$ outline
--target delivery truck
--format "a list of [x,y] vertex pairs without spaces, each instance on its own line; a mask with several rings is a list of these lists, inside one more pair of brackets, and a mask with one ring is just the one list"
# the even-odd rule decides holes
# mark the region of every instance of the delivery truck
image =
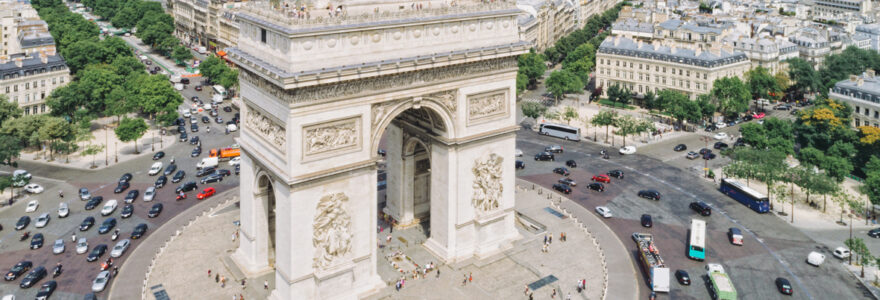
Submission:
[[654,292],[670,292],[670,270],[665,264],[661,256],[659,251],[653,241],[653,235],[645,233],[634,233],[633,238],[639,250],[640,262],[642,268],[650,282],[649,284]]

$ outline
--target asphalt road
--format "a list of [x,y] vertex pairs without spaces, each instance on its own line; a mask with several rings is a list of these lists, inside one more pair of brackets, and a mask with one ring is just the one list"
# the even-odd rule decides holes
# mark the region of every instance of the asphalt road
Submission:
[[[703,280],[705,263],[720,263],[724,265],[739,293],[741,299],[789,299],[776,290],[774,283],[776,277],[787,277],[794,285],[795,297],[805,299],[857,299],[870,298],[865,290],[838,262],[824,247],[778,218],[757,213],[719,192],[716,185],[699,177],[700,173],[684,171],[680,168],[641,154],[622,156],[613,151],[608,160],[598,158],[601,146],[590,143],[565,142],[555,138],[540,136],[530,130],[522,130],[518,136],[517,147],[524,152],[525,169],[516,171],[518,176],[550,188],[561,176],[550,172],[554,167],[564,167],[565,160],[574,159],[579,166],[571,170],[570,177],[578,182],[569,198],[591,210],[600,205],[608,206],[615,216],[605,221],[625,243],[633,247],[632,258],[637,259],[635,248],[630,236],[634,232],[647,232],[655,235],[657,245],[667,265],[673,270],[682,269],[688,271],[694,282],[691,286],[682,286],[673,280],[671,293],[659,297],[679,299],[709,299],[709,290]],[[688,229],[692,217],[707,220],[707,258],[705,262],[692,261],[685,256]],[[623,170],[627,174],[623,180],[612,179],[604,193],[589,190],[585,187],[593,176],[613,169]],[[550,144],[562,144],[566,151],[556,155],[556,162],[540,162],[533,159],[534,155]],[[698,200],[706,202],[713,206],[713,214],[709,217],[701,217],[687,207],[689,203]],[[745,245],[740,247],[729,244],[726,233],[731,226],[744,229]],[[820,268],[812,267],[804,262],[807,254],[813,250],[824,251],[828,259]],[[640,189],[655,189],[663,194],[661,201],[648,200],[635,196]],[[654,228],[642,228],[638,219],[645,213],[653,215]],[[640,294],[647,299],[650,290],[643,275],[640,279]],[[651,146],[665,149],[673,156],[685,154],[671,151],[671,147]]]

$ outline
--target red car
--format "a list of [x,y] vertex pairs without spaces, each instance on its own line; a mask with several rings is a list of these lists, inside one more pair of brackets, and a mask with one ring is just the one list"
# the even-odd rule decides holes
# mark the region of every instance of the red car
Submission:
[[761,119],[765,117],[765,113],[761,112],[757,113],[756,113],[751,116],[755,119]]
[[610,183],[610,179],[607,175],[601,174],[600,175],[596,175],[592,177],[592,181],[607,183]]
[[216,190],[212,187],[207,187],[209,188],[205,188],[202,192],[197,195],[197,199],[201,200],[204,199],[205,199],[215,194]]

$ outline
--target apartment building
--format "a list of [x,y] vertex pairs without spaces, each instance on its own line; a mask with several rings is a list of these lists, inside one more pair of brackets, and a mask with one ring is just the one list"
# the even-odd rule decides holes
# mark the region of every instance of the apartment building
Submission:
[[182,41],[191,45],[199,45],[207,47],[211,51],[217,51],[224,48],[237,45],[238,33],[238,25],[234,19],[234,10],[247,2],[227,0],[174,0],[171,11],[175,21],[175,35]]
[[831,45],[826,37],[816,29],[811,27],[804,27],[797,31],[791,36],[789,36],[789,41],[797,45],[800,57],[817,67],[823,63],[826,56],[831,53]]
[[852,121],[852,125],[857,126],[869,126],[880,127],[880,78],[877,78],[875,71],[870,69],[861,75],[850,75],[850,79],[837,82],[834,87],[829,90],[829,98],[839,101],[847,103],[853,108]]
[[554,45],[556,41],[570,33],[576,29],[578,15],[576,14],[577,8],[574,3],[569,0],[521,0],[517,2],[517,7],[526,13],[517,19],[521,38],[526,41],[532,42],[537,51],[543,51],[549,47]]
[[832,18],[841,17],[846,15],[863,16],[873,15],[872,9],[872,1],[868,0],[813,0],[812,15],[816,17],[825,18]]
[[745,35],[739,35],[733,34],[726,37],[722,40],[722,44],[732,46],[734,51],[744,53],[752,63],[752,67],[762,67],[768,69],[772,75],[780,71],[788,70],[785,60],[798,57],[799,53],[797,45],[785,39],[772,36],[765,33],[753,38]]

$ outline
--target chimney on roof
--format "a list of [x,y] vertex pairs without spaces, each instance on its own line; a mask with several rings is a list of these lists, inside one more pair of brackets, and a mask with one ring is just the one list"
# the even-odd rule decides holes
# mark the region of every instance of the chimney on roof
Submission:
[[869,78],[873,79],[875,75],[875,71],[872,69],[867,69],[866,72],[866,77]]
[[858,76],[856,75],[850,75],[849,77],[849,81],[854,82],[856,82],[858,78]]
[[22,67],[23,63],[23,59],[22,57],[18,57],[14,59],[15,65],[18,67]]
[[856,83],[856,86],[862,86],[864,82],[864,79],[860,77],[859,77]]
[[621,37],[619,36],[615,36],[613,42],[614,42],[614,46],[618,46],[620,43],[620,41]]
[[694,56],[697,57],[702,53],[702,50],[703,46],[701,45],[697,46],[696,46],[694,50]]
[[642,40],[638,40],[637,46],[637,50],[638,49],[642,48],[643,45],[643,41]]
[[40,59],[43,64],[47,64],[48,62],[48,57],[45,53],[41,51],[39,54]]

